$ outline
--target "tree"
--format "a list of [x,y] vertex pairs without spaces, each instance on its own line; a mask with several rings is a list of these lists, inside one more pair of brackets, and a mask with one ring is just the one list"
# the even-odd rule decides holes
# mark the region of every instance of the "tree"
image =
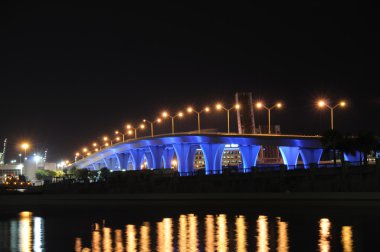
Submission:
[[88,178],[89,170],[86,168],[82,168],[84,169],[77,169],[75,173],[75,177],[80,180],[88,180]]
[[363,132],[360,132],[357,138],[355,146],[356,148],[360,153],[360,164],[362,161],[362,156],[363,154],[364,165],[366,166],[368,163],[367,157],[370,153],[372,151],[376,150],[378,143],[378,141],[375,136],[372,132],[365,131],[361,131]]
[[36,173],[36,178],[39,180],[53,180],[51,179],[55,176],[55,172],[50,170],[41,169],[37,169],[35,175]]
[[108,178],[110,174],[110,170],[108,168],[104,167],[100,169],[99,179],[103,181],[107,181]]
[[98,171],[92,170],[91,169],[88,173],[88,178],[92,181],[97,181],[98,175],[99,175]]
[[345,134],[343,135],[342,135],[338,143],[337,147],[340,152],[340,158],[342,165],[344,162],[344,154],[345,154],[355,155],[355,138],[350,134]]
[[334,167],[336,167],[336,150],[338,149],[339,145],[342,141],[342,136],[338,131],[331,129],[329,130],[327,130],[322,136],[321,140],[320,140],[322,145],[324,149],[329,150],[333,150]]

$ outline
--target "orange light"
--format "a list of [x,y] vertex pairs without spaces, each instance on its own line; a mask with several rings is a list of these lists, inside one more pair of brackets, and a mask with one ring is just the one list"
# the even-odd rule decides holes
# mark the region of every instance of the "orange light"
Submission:
[[193,108],[192,107],[188,107],[187,110],[188,113],[192,113],[193,112]]
[[321,100],[318,102],[318,106],[320,107],[324,107],[326,105],[325,101]]
[[341,107],[345,107],[346,106],[346,102],[345,101],[341,101],[340,104]]
[[168,113],[166,111],[162,113],[162,117],[164,118],[168,117]]
[[260,108],[264,107],[263,106],[262,102],[258,102],[256,105],[256,107],[260,109]]
[[217,105],[216,103],[216,108],[217,110],[221,110],[223,106],[221,105],[223,104],[218,103]]

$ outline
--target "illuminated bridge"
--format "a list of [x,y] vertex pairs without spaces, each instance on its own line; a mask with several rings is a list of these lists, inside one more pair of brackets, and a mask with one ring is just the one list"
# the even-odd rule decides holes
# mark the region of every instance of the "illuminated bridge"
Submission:
[[[294,167],[297,163],[300,154],[305,168],[309,168],[311,164],[319,164],[323,150],[320,141],[320,136],[280,135],[250,134],[236,134],[214,133],[207,134],[179,133],[180,134],[157,135],[159,136],[135,139],[131,139],[124,142],[113,145],[105,149],[99,151],[74,163],[77,168],[99,169],[105,167],[111,170],[140,170],[146,161],[146,168],[153,169],[170,168],[174,155],[177,161],[178,171],[181,174],[188,174],[194,172],[194,163],[195,153],[197,149],[201,149],[204,157],[206,174],[217,174],[222,172],[222,156],[226,145],[234,145],[238,147],[241,155],[243,167],[245,171],[255,166],[261,146],[278,146],[284,163],[289,167]],[[346,156],[348,161],[356,161],[356,156]]]

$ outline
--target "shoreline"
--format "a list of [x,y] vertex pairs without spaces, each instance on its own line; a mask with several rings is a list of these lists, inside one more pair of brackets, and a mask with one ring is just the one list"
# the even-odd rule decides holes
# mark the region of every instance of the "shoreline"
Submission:
[[313,204],[322,203],[330,205],[346,203],[351,204],[362,204],[367,205],[380,206],[380,192],[320,192],[316,193],[310,192],[288,192],[284,193],[211,193],[207,194],[187,193],[172,193],[174,194],[152,193],[130,194],[126,193],[110,194],[37,194],[22,194],[16,195],[6,194],[0,195],[0,207],[28,207],[51,206],[81,206],[96,205],[100,206],[115,205],[122,205],[145,204],[186,203],[191,204],[195,203],[210,204],[220,204],[232,202],[246,204],[261,204],[265,203],[270,204]]

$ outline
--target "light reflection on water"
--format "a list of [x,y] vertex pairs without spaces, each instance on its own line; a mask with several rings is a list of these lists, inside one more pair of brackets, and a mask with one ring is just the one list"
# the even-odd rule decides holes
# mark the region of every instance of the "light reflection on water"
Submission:
[[[126,251],[178,251],[183,252],[192,251],[237,251],[241,252],[252,251],[274,251],[285,252],[292,251],[291,234],[288,229],[296,225],[300,226],[300,223],[289,221],[280,217],[272,217],[264,215],[238,215],[216,214],[199,215],[193,214],[181,214],[177,217],[163,218],[159,221],[128,224],[114,228],[106,224],[105,219],[101,222],[92,224],[89,228],[88,236],[76,237],[72,242],[71,248],[79,252],[90,251],[94,252],[107,251],[121,252]],[[45,251],[45,220],[41,217],[34,216],[32,212],[20,212],[17,218],[5,221],[0,221],[0,251]],[[322,252],[338,251],[350,252],[354,251],[355,231],[352,226],[333,224],[329,218],[316,219],[312,226],[303,227],[306,232],[313,230],[311,234],[317,234],[314,245],[316,249]]]
[[[225,214],[211,215],[206,215],[201,218],[194,214],[182,214],[177,218],[164,218],[154,224],[145,222],[140,226],[131,225],[129,224],[125,226],[125,245],[126,251],[178,251],[182,252],[205,251],[236,251],[243,252],[256,250],[264,252],[271,251],[287,252],[291,251],[289,233],[289,223],[285,221],[280,217],[273,218],[263,215],[259,215],[255,220],[250,222],[245,215],[239,215],[230,217]],[[99,240],[103,241],[104,251],[123,251],[123,243],[120,229],[115,229],[114,243],[111,239],[111,228],[103,228],[108,231],[103,233],[103,238],[99,237],[99,231],[93,231],[92,240],[92,251],[99,251]],[[319,230],[318,245],[319,251],[327,252],[331,250],[331,220],[322,217],[314,227]],[[343,252],[353,252],[353,234],[351,226],[343,226],[341,230],[341,243]],[[156,225],[156,230],[151,230],[150,225]],[[76,240],[75,246],[77,246],[79,240]],[[94,227],[99,226],[95,222]],[[114,248],[110,247],[114,244]]]
[[0,251],[19,251],[23,252],[36,251],[45,251],[45,240],[44,219],[40,217],[35,217],[32,212],[27,211],[23,211],[18,214],[18,218],[9,220],[5,222],[0,222]]

